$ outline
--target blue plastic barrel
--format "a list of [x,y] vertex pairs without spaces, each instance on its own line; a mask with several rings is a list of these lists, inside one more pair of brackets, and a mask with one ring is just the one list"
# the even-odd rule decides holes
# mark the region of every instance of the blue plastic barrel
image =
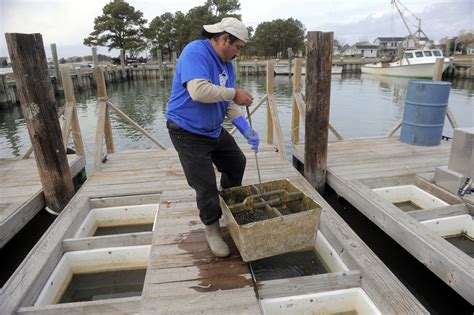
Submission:
[[450,91],[451,83],[449,82],[422,80],[410,80],[408,84],[400,137],[400,141],[406,143],[421,146],[434,146],[440,144],[445,120],[445,115]]

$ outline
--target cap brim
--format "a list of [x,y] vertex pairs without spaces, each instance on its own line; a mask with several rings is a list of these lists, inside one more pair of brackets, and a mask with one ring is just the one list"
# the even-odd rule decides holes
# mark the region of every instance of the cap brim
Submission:
[[220,28],[220,27],[214,24],[212,25],[203,25],[204,30],[211,34],[220,33],[224,31],[224,30]]

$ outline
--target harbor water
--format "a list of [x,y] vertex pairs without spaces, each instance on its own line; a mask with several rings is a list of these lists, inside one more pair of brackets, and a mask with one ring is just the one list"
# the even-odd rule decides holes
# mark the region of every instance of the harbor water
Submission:
[[[352,75],[332,75],[330,121],[344,138],[383,136],[402,116],[408,82],[409,78],[398,78],[356,74]],[[108,95],[114,104],[168,147],[172,146],[165,125],[165,111],[171,88],[171,81],[161,82],[155,79],[129,81],[108,85]],[[19,157],[27,151],[30,145],[27,128],[19,105],[14,105],[0,109],[0,158]],[[76,98],[81,130],[85,144],[88,172],[92,169],[93,154],[97,121],[97,108],[95,90],[87,90],[82,92],[76,92]],[[474,126],[474,81],[458,79],[452,82],[452,87],[449,99],[449,107],[461,127]],[[154,148],[159,148],[139,132],[112,112],[111,116],[115,151]],[[276,76],[275,81],[275,96],[284,135],[288,157],[291,157],[290,135],[291,123],[291,79],[287,76]],[[266,92],[265,76],[241,76],[240,87],[249,90],[255,99],[255,104],[262,99]],[[266,133],[266,109],[262,105],[252,119],[254,127],[264,140]],[[451,138],[453,132],[447,120],[442,134]],[[237,133],[235,137],[239,143],[244,143],[245,139]],[[58,102],[62,107],[64,101],[60,98]],[[330,139],[336,139],[330,132]],[[303,94],[305,89],[303,76]],[[304,134],[302,130],[300,140]],[[228,122],[227,127],[232,127]]]

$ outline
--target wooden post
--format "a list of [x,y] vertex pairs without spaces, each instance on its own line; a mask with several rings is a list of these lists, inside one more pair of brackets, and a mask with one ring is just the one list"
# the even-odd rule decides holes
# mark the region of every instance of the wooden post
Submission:
[[235,58],[234,64],[235,74],[235,80],[238,84],[240,81],[240,69],[239,58]]
[[447,39],[446,41],[445,56],[445,57],[449,57],[450,55],[450,49],[451,43],[451,39]]
[[294,70],[293,83],[292,110],[291,133],[291,140],[293,144],[299,144],[299,138],[300,112],[296,101],[295,94],[301,92],[301,87],[302,65],[302,58],[297,58],[293,60],[295,61]]
[[305,131],[304,172],[305,178],[317,189],[320,194],[324,194],[326,181],[326,174],[330,102],[331,77],[333,42],[333,32],[308,32],[308,37],[306,68],[306,108]]
[[[274,69],[273,71],[274,66],[272,62],[267,62],[266,81],[266,89],[267,95],[273,95],[274,93]],[[270,108],[270,104],[267,97],[267,144],[272,144],[273,142],[273,123]]]
[[85,156],[85,152],[79,122],[76,106],[76,101],[73,88],[72,81],[69,69],[65,67],[66,68],[61,68],[61,75],[64,89],[65,99],[65,112],[64,114],[65,120],[62,133],[64,146],[67,149],[67,145],[70,131],[72,131],[73,141],[75,146],[75,150],[77,155]]
[[125,68],[125,54],[124,49],[121,49],[120,52],[121,69],[121,79],[125,79],[126,75],[125,72],[126,71]]
[[62,141],[60,127],[55,108],[56,103],[47,65],[43,42],[41,34],[28,34],[9,33],[5,34],[22,109],[34,151],[40,179],[43,189],[47,206],[55,211],[61,211],[67,204],[74,194],[74,189],[65,150]]
[[95,145],[94,172],[98,172],[100,170],[102,161],[102,152],[104,137],[105,135],[105,139],[107,150],[107,152],[112,153],[114,152],[113,140],[111,127],[110,116],[107,104],[107,94],[104,76],[102,69],[98,66],[96,70],[97,84],[97,91],[98,113],[98,120],[96,132]]
[[436,58],[436,61],[433,76],[432,80],[436,81],[440,81],[442,78],[444,62],[444,58],[439,57],[441,58]]
[[[278,151],[281,159],[284,160],[286,159],[286,152],[283,133],[281,127],[278,113],[278,109],[276,103],[274,99],[274,86],[273,82],[274,68],[273,61],[268,61],[267,64],[267,99],[267,105],[268,103],[267,114],[270,118],[267,117],[267,122],[271,125],[272,133],[272,139],[273,137],[273,129],[275,132]],[[270,129],[270,125],[268,128]]]
[[288,58],[288,71],[290,78],[292,75],[292,58],[293,56],[292,49],[290,46],[287,50]]
[[84,84],[82,75],[82,71],[81,68],[78,68],[76,69],[75,70],[76,75],[77,79],[78,85],[79,90],[84,90]]
[[164,67],[162,57],[162,53],[160,49],[158,49],[157,52],[157,58],[159,70],[159,79],[160,81],[164,81]]
[[56,87],[58,91],[61,91],[62,89],[61,79],[59,65],[58,59],[57,52],[56,44],[53,43],[50,45],[51,49],[52,57],[54,66],[56,81]]
[[[444,58],[439,57],[441,58],[436,58],[436,60],[434,72],[432,80],[435,81],[439,81],[443,78],[442,77],[444,62]],[[453,129],[458,128],[459,125],[455,119],[453,114],[448,106],[446,109],[446,115]]]
[[6,77],[4,74],[0,75],[0,103],[4,103],[8,102],[8,98],[7,94],[8,88]]
[[97,49],[96,47],[92,47],[92,51],[93,61],[94,68],[97,68],[98,66],[98,60]]
[[[112,129],[111,125],[109,108],[106,105],[105,127],[104,132],[106,145],[108,153],[114,153],[114,146],[112,133]],[[102,68],[98,67],[96,72],[97,76],[97,91],[98,89],[97,97],[100,102],[104,101],[106,102],[108,98],[106,88],[105,80]]]

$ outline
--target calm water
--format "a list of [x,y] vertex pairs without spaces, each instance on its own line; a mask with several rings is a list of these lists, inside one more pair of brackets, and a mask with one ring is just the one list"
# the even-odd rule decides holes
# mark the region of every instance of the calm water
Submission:
[[[346,138],[377,136],[384,135],[403,114],[403,107],[408,78],[379,77],[361,74],[349,76],[332,76],[330,123]],[[171,82],[166,80],[163,84],[156,80],[141,80],[121,83],[108,87],[108,95],[123,111],[168,147],[172,146],[165,125],[164,113],[170,93]],[[0,109],[0,158],[17,157],[24,153],[30,145],[27,129],[19,106]],[[80,122],[87,153],[88,170],[92,165],[97,117],[97,109],[94,90],[80,93],[76,92]],[[449,105],[459,124],[464,127],[474,126],[474,81],[464,80],[453,81]],[[113,114],[112,121],[115,149],[122,150],[158,148],[140,133]],[[275,80],[275,95],[288,152],[290,152],[291,96],[291,82],[287,76],[277,76]],[[250,91],[257,102],[265,95],[265,76],[260,76],[242,77],[240,86]],[[261,136],[265,135],[266,112],[263,105],[256,113],[253,119],[254,127]],[[443,135],[452,136],[452,131],[447,121]],[[245,140],[239,135],[236,140],[242,144]],[[330,132],[330,139],[334,138]]]

